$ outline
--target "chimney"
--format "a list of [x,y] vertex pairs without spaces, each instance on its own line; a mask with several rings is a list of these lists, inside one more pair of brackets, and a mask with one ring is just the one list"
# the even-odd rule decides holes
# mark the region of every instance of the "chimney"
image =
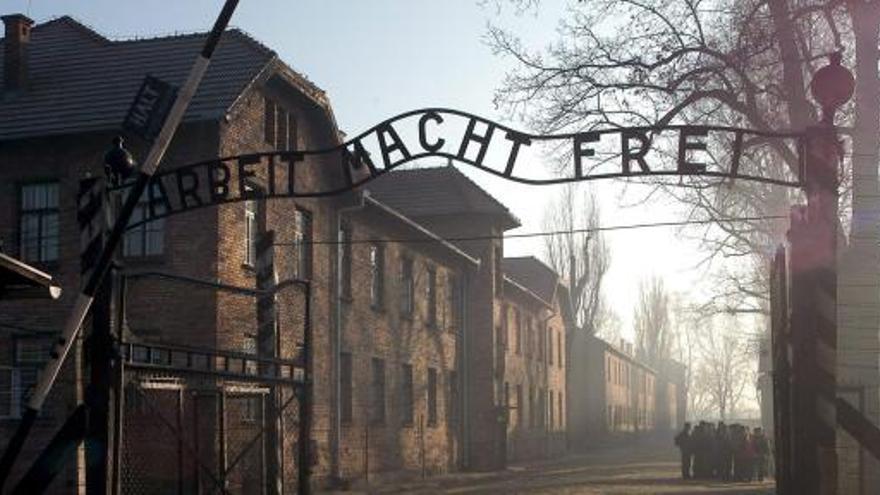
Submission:
[[31,31],[34,21],[21,14],[13,14],[0,17],[5,25],[3,71],[3,80],[5,93],[25,91],[27,84],[27,54]]

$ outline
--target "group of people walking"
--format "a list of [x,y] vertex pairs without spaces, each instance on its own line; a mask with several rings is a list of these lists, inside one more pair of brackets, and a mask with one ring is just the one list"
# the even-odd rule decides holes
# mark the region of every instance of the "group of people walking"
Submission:
[[690,423],[685,423],[684,428],[675,438],[675,445],[681,450],[681,460],[682,478],[687,479],[715,479],[723,481],[749,482],[754,480],[763,481],[766,474],[767,459],[770,452],[769,443],[761,428],[755,428],[750,432],[748,427],[739,424],[725,425],[723,421],[717,424],[701,421],[692,431]]

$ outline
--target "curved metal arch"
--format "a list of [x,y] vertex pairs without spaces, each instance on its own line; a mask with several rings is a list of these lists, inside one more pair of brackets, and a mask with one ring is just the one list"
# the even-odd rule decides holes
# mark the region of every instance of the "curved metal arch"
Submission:
[[[790,187],[801,187],[803,183],[803,167],[795,181],[738,172],[738,163],[729,171],[711,170],[688,163],[690,168],[682,169],[681,157],[677,169],[649,169],[642,160],[637,171],[630,170],[626,160],[638,160],[649,150],[656,135],[665,131],[678,132],[684,139],[678,145],[687,144],[687,137],[704,137],[710,133],[729,133],[735,136],[734,160],[739,161],[745,136],[767,139],[795,140],[800,151],[805,134],[789,131],[763,131],[727,126],[696,126],[682,125],[625,127],[556,134],[531,134],[464,111],[438,107],[430,107],[402,113],[381,122],[342,143],[312,150],[287,150],[228,156],[194,163],[155,174],[150,189],[149,210],[142,220],[128,224],[129,229],[185,211],[251,199],[290,198],[317,198],[335,196],[360,187],[385,173],[410,162],[429,157],[439,157],[457,161],[504,179],[527,185],[550,185],[613,178],[630,178],[691,175],[745,180]],[[516,160],[520,146],[549,141],[570,141],[581,156],[576,158],[576,166],[565,175],[543,178],[532,178],[516,173]],[[278,166],[287,166],[288,177],[294,177],[299,163],[318,157],[330,157],[337,155],[339,182],[321,189],[303,190],[290,179],[285,188],[277,188],[275,172]],[[611,134],[621,134],[622,153],[643,153],[623,156],[623,168],[620,172],[583,173],[579,159],[593,156],[589,150],[578,151],[581,145],[599,141],[602,137]],[[465,119],[467,127],[461,139],[457,154],[441,148],[450,136],[438,137],[431,146],[426,146],[425,123],[432,120],[437,127],[445,121],[444,116]],[[484,163],[486,149],[495,138],[510,141],[511,151],[505,167],[492,167]],[[267,168],[272,184],[265,190],[246,191],[241,175],[249,173],[248,166],[259,165]],[[418,132],[421,149],[410,151],[397,132],[395,124],[419,116]],[[381,166],[376,163],[363,144],[370,137],[379,143]],[[231,164],[237,167],[237,194],[231,194],[234,185]],[[639,140],[641,145],[637,150],[629,149],[628,139]],[[470,145],[477,145],[479,150],[476,157],[467,154]],[[482,124],[486,129],[482,136],[475,133],[475,124]],[[390,156],[393,152],[403,157],[394,161]],[[110,190],[126,189],[125,184]],[[168,189],[173,189],[176,195],[168,195]],[[684,150],[705,149],[698,146]],[[214,176],[219,171],[223,181]]]

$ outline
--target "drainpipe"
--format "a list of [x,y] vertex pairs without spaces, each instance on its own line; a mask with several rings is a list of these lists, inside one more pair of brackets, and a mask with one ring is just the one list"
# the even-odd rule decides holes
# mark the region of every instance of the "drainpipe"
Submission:
[[458,303],[460,310],[460,322],[461,362],[460,384],[459,388],[461,400],[460,427],[460,443],[462,450],[461,466],[466,469],[471,468],[470,457],[470,444],[471,436],[470,432],[469,387],[469,349],[468,342],[470,334],[467,324],[469,320],[469,307],[467,307],[470,274],[466,273],[462,278],[462,285]]
[[344,248],[342,236],[343,215],[364,209],[364,197],[369,195],[368,191],[354,192],[357,196],[356,204],[338,208],[336,216],[336,237],[338,242],[336,252],[336,282],[334,302],[334,324],[333,339],[331,343],[332,351],[332,370],[334,388],[333,399],[333,412],[331,434],[331,476],[336,480],[341,480],[341,379],[340,372],[342,321],[342,272],[342,264]]
[[[550,424],[548,411],[553,408],[549,394],[549,376],[551,369],[549,362],[549,357],[553,350],[548,339],[548,335],[545,331],[543,337],[544,343],[543,347],[545,354],[542,358],[543,371],[545,387],[544,386],[545,400],[544,409],[543,413],[544,417],[544,458],[550,457]],[[547,316],[542,319],[541,323],[541,327],[546,330],[548,321],[558,314],[553,308],[545,309]],[[566,384],[564,388],[567,388],[567,379]],[[566,390],[566,396],[568,395]]]

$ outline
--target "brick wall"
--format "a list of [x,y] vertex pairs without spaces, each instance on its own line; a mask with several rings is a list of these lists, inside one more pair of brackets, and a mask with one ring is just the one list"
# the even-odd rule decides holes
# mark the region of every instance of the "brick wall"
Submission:
[[[57,261],[37,266],[56,276],[64,291],[58,301],[0,301],[0,323],[41,331],[52,335],[59,331],[79,291],[79,235],[76,219],[76,194],[80,180],[88,174],[103,174],[103,156],[110,145],[112,133],[92,133],[74,136],[61,136],[5,142],[0,149],[0,235],[6,252],[19,256],[19,192],[22,184],[45,181],[59,181],[59,253]],[[214,303],[211,293],[197,293],[175,286],[160,287],[149,281],[130,284],[129,300],[139,302],[131,305],[130,320],[133,330],[148,333],[161,327],[168,338],[199,340],[210,334],[211,319],[189,309],[197,308],[210,313]],[[128,269],[173,271],[184,275],[205,278],[209,271],[215,234],[210,227],[215,221],[211,210],[206,209],[169,219],[166,224],[165,256],[148,260],[126,259]],[[79,345],[63,367],[55,388],[48,398],[46,418],[40,420],[16,466],[12,479],[28,466],[60,423],[73,409],[81,397],[81,350]],[[216,156],[215,126],[208,124],[185,125],[170,146],[166,161],[168,167]],[[12,365],[14,343],[10,332],[2,332],[0,339],[0,365]],[[54,490],[67,493],[82,480],[72,467],[52,485]],[[16,419],[0,419],[0,436],[7,439],[18,423]],[[131,142],[129,146],[137,158],[145,155],[143,143]]]
[[[505,362],[503,375],[499,382],[502,390],[501,396],[509,411],[507,429],[507,456],[509,460],[524,460],[561,454],[566,449],[565,381],[564,326],[559,305],[555,300],[552,306],[509,284],[505,289],[503,305],[497,315],[497,326],[503,335],[500,341]],[[517,387],[522,387],[522,404],[517,401]]]
[[[455,470],[459,461],[459,431],[460,411],[454,411],[454,389],[462,390],[457,372],[461,364],[459,342],[461,326],[456,317],[454,294],[450,287],[452,279],[461,281],[470,263],[437,243],[399,243],[384,240],[416,237],[417,233],[389,215],[368,206],[347,215],[354,243],[351,248],[351,295],[344,298],[341,311],[342,319],[341,350],[350,356],[352,369],[350,388],[351,392],[352,416],[343,420],[340,472],[344,478],[354,480],[363,478],[367,469],[374,480],[391,472],[433,474]],[[374,358],[383,361],[386,396],[384,421],[371,420],[371,410],[375,407],[372,387]],[[370,253],[373,246],[377,247],[384,260],[382,303],[373,306],[371,290],[372,272]],[[414,284],[415,303],[411,316],[402,311],[404,289],[401,278],[404,259],[411,261]],[[428,369],[436,370],[437,421],[431,424],[428,408]],[[434,325],[429,320],[428,295],[429,271],[435,272],[436,294],[436,316]],[[404,365],[411,366],[413,398],[410,416],[404,389]],[[379,242],[357,242],[366,239]]]

